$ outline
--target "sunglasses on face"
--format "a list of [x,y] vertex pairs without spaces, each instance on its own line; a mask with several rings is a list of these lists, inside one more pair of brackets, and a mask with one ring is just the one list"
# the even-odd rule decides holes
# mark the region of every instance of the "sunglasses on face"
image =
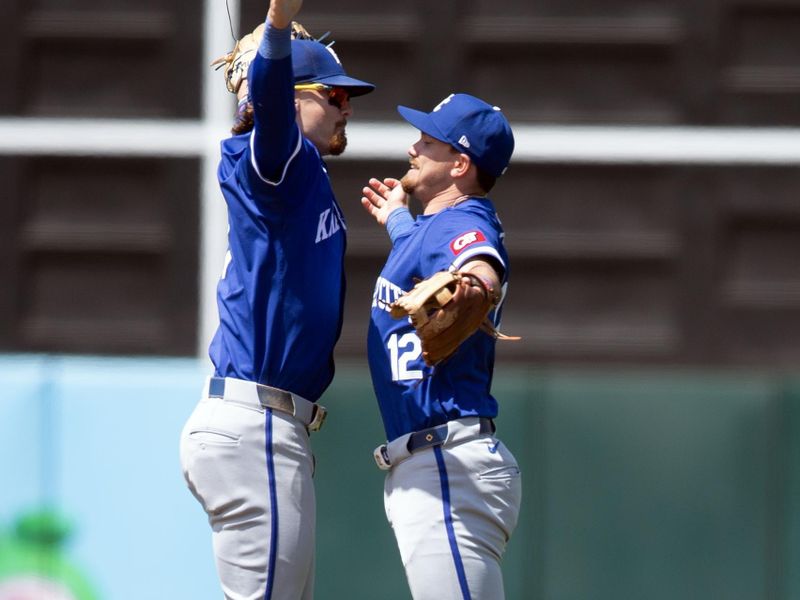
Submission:
[[311,83],[307,84],[298,84],[294,86],[294,90],[310,90],[323,92],[327,92],[329,105],[330,104],[341,110],[344,105],[349,99],[350,95],[344,88],[338,87],[334,87],[318,83]]

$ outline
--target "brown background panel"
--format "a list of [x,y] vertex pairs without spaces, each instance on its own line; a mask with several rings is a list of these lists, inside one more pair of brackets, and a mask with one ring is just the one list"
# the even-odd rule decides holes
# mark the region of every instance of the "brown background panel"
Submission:
[[60,42],[44,41],[31,45],[27,53],[30,61],[31,77],[26,82],[26,114],[30,116],[109,117],[157,117],[176,116],[164,104],[168,94],[158,91],[164,89],[166,76],[157,65],[162,60],[163,44],[148,40],[122,41],[109,39],[90,43],[83,41]]
[[170,117],[200,117],[200,93],[202,13],[192,1],[184,0],[168,4],[153,1],[145,3],[100,2],[27,4],[17,1],[5,4],[0,16],[9,16],[0,27],[6,27],[0,47],[0,75],[7,84],[0,93],[0,109],[3,113],[23,116]]
[[[454,0],[393,6],[388,14],[365,0],[350,1],[333,12],[316,6],[305,7],[301,18],[315,33],[330,30],[348,70],[365,76],[379,86],[379,92],[362,102],[361,116],[391,119],[396,102],[430,107],[451,91],[472,92],[502,106],[513,121],[580,123],[613,123],[791,125],[800,124],[800,78],[796,56],[800,50],[800,8],[793,3],[723,2],[652,2],[620,1],[611,3],[561,2],[533,3],[518,1],[462,3]],[[243,7],[244,31],[264,19],[264,5],[248,0]]]
[[800,173],[796,167],[774,167],[770,168],[729,169],[713,171],[708,176],[717,186],[717,225],[719,229],[718,267],[721,295],[725,303],[735,306],[767,310],[774,308],[795,309],[800,317],[800,204]]
[[762,87],[754,91],[726,91],[722,94],[718,113],[721,124],[732,125],[771,126],[800,126],[800,85],[793,84],[793,89],[786,91],[764,91]]
[[197,286],[199,235],[199,161],[186,159],[67,158],[40,157],[15,160],[17,173],[33,184],[7,199],[15,207],[13,219],[1,225],[9,233],[13,232],[17,270],[11,276],[9,307],[15,323],[2,340],[3,346],[16,350],[192,355],[195,351],[197,319]]
[[0,48],[0,80],[4,82],[0,87],[0,115],[4,116],[21,113],[22,98],[17,89],[21,83],[22,74],[27,74],[19,31],[21,20],[21,0],[4,0],[0,5]]
[[67,252],[30,254],[24,264],[26,275],[20,289],[21,310],[20,331],[21,345],[24,349],[45,350],[56,348],[70,352],[157,353],[170,344],[170,327],[160,315],[164,292],[169,286],[162,258],[154,255],[106,254]]
[[25,6],[33,10],[40,10],[45,9],[50,10],[79,11],[103,10],[118,11],[159,8],[165,6],[164,0],[26,0]]
[[[352,0],[331,10],[323,6],[306,6],[301,18],[318,34],[329,30],[348,69],[379,85],[377,93],[359,101],[360,117],[392,119],[395,103],[431,106],[452,90],[471,91],[503,106],[514,121],[797,125],[800,121],[800,67],[800,8],[795,3],[701,2],[528,3],[515,1],[458,3],[453,0],[392,6],[391,11],[363,0]],[[0,40],[0,78],[11,83],[0,90],[0,113],[14,115],[199,117],[200,95],[202,12],[188,0],[176,3],[88,2],[24,4],[18,0],[2,4],[0,19],[6,29]],[[263,20],[265,5],[249,0],[243,5],[241,33]]]
[[800,6],[797,2],[781,4],[749,2],[734,4],[728,7],[723,25],[728,31],[727,42],[725,50],[726,62],[730,66],[753,67],[787,67],[797,70],[800,66]]
[[796,370],[800,362],[800,351],[798,341],[800,337],[800,311],[797,307],[790,309],[789,308],[751,309],[727,308],[722,310],[722,319],[724,326],[717,332],[720,350],[720,362],[737,365],[754,365],[771,369]]
[[19,159],[2,156],[0,160],[0,179],[3,183],[0,193],[0,277],[4,283],[0,297],[0,351],[9,351],[14,349],[13,336],[17,315],[15,311],[14,292],[18,272],[20,268],[19,259],[19,246],[16,227],[20,207],[17,201],[20,192],[21,178]]
[[514,234],[536,233],[546,235],[565,233],[590,235],[605,234],[618,239],[626,233],[638,236],[646,234],[663,236],[675,231],[679,223],[679,198],[685,186],[679,170],[672,167],[615,165],[556,165],[518,164],[513,162],[507,175],[500,179],[491,194],[508,234],[507,243],[511,244]]
[[[171,203],[177,200],[163,197],[171,176],[168,165],[152,159],[88,159],[82,158],[42,158],[29,161],[26,179],[29,183],[24,204],[24,227],[62,227],[66,229],[97,224],[109,231],[127,227],[138,233],[144,229],[162,227],[167,220]],[[193,188],[196,184],[190,181],[186,184]]]
[[788,221],[756,220],[743,221],[733,220],[728,222],[727,241],[720,254],[723,258],[723,289],[743,298],[762,296],[766,304],[781,304],[793,298],[800,309],[800,217],[793,222]]
[[[724,211],[720,216],[721,236],[717,269],[719,285],[716,306],[720,313],[716,334],[721,357],[735,363],[753,363],[792,368],[800,364],[800,232],[800,177],[783,169],[751,173],[751,185],[760,180],[771,181],[775,195],[761,198],[760,202],[747,201],[748,196],[741,192],[730,201],[720,203]],[[780,190],[774,189],[776,180],[784,184]],[[745,179],[740,174],[732,180]]]
[[797,220],[800,216],[800,202],[797,195],[800,190],[800,169],[796,166],[786,166],[758,167],[737,166],[702,169],[700,172],[705,174],[708,182],[713,185],[720,211],[745,218],[750,217],[774,218],[776,220]]
[[573,362],[648,362],[655,359],[671,362],[680,357],[681,331],[676,317],[675,276],[670,264],[664,262],[520,260],[518,256],[512,267],[508,298],[504,310],[502,328],[506,333],[523,336],[522,342],[502,342],[504,354],[513,359],[540,362],[564,361]]
[[659,16],[675,12],[678,8],[693,0],[604,0],[600,2],[587,2],[583,0],[540,0],[534,4],[527,0],[471,0],[472,12],[483,16],[490,17],[500,14],[507,14],[518,16],[534,14],[547,16],[588,17],[604,16],[608,17],[627,16]]
[[723,33],[721,53],[723,66],[719,75],[722,90],[719,99],[721,121],[726,123],[758,125],[800,124],[800,6],[796,3],[730,3],[723,12],[719,26]]
[[526,338],[522,343],[503,344],[503,354],[517,360],[556,361],[675,361],[684,359],[685,337],[680,308],[681,258],[683,251],[681,192],[686,184],[680,169],[663,167],[548,165],[517,165],[506,178],[500,180],[492,195],[507,234],[506,243],[511,259],[511,279],[502,328]]
[[395,107],[399,104],[415,106],[420,96],[416,65],[416,52],[410,43],[401,41],[386,41],[382,40],[365,42],[339,38],[333,47],[349,75],[373,84],[377,87],[372,93],[355,98],[352,102],[353,115],[350,122],[361,122],[367,120],[399,120]]
[[512,121],[536,121],[614,123],[676,123],[682,120],[680,99],[676,93],[677,74],[674,58],[668,51],[660,48],[607,47],[556,48],[527,45],[509,48],[504,46],[488,47],[474,46],[471,50],[472,67],[465,79],[467,90],[500,105]]

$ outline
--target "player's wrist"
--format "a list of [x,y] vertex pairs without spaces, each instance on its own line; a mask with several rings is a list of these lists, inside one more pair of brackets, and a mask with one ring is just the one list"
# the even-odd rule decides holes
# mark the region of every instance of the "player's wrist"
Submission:
[[287,28],[279,28],[274,26],[268,17],[266,24],[264,37],[259,42],[259,52],[264,58],[271,59],[281,59],[291,55],[291,31]]
[[413,219],[408,208],[402,206],[392,210],[387,219],[386,224],[386,229],[393,244],[398,238],[407,234],[413,226]]
[[499,297],[492,282],[487,278],[479,274],[472,272],[467,272],[463,274],[469,279],[471,286],[481,289],[487,299],[494,305],[498,304],[499,300]]

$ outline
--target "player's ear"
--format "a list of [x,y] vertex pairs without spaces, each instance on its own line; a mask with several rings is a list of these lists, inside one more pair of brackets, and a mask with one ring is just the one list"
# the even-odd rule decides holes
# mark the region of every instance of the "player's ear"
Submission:
[[465,176],[469,170],[472,163],[471,157],[463,153],[456,154],[450,174],[452,178],[459,178]]

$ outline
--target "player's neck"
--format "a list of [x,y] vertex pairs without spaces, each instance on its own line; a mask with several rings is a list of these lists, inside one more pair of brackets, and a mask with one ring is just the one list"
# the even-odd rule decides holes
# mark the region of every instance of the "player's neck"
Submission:
[[451,208],[471,198],[486,198],[485,194],[479,191],[474,193],[464,193],[459,190],[452,190],[435,197],[424,206],[424,214],[427,215],[435,214],[447,208]]

